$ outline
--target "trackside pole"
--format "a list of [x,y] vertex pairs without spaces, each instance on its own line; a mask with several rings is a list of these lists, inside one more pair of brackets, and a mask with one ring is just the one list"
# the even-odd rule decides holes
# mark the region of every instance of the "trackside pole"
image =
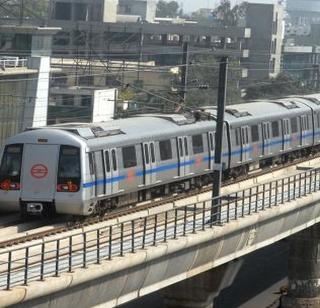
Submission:
[[[218,102],[217,107],[217,121],[215,137],[215,155],[214,162],[213,179],[212,198],[220,196],[221,185],[222,175],[222,154],[223,136],[223,132],[224,118],[226,98],[227,82],[228,57],[222,57],[220,61],[219,72]],[[221,218],[221,201],[217,199],[213,199],[212,201],[211,222],[220,222]]]

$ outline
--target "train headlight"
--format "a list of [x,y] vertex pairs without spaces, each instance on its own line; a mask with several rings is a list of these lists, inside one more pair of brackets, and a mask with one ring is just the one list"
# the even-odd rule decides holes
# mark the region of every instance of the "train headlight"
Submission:
[[20,183],[14,183],[9,180],[4,180],[4,181],[0,183],[0,189],[3,190],[7,191],[14,190],[20,190],[21,186],[20,187]]

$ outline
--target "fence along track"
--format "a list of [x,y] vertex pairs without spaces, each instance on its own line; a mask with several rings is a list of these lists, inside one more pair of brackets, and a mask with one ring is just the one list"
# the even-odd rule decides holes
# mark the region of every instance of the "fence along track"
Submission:
[[[230,222],[273,207],[278,206],[320,190],[320,168],[300,172],[291,176],[261,184],[216,198],[194,203],[188,205],[145,217],[131,220],[108,226],[97,228],[84,232],[80,232],[39,243],[32,243],[19,248],[10,248],[0,254],[0,288],[9,289],[13,286],[27,283],[34,280],[42,280],[46,277],[57,276],[63,272],[72,271],[76,268],[85,267],[89,264],[96,263],[134,252],[139,249],[143,249],[178,237],[212,228],[217,225],[222,226]],[[216,205],[212,207],[213,200]]]

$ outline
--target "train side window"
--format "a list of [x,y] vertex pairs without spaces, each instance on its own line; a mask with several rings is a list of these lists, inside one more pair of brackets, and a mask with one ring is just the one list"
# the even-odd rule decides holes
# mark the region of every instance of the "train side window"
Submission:
[[203,145],[203,140],[202,135],[196,135],[192,136],[193,153],[195,154],[202,153],[203,153],[204,150]]
[[167,160],[172,159],[172,152],[171,141],[169,140],[164,140],[159,142],[160,155],[160,159],[163,161]]
[[10,145],[6,146],[3,157],[1,162],[0,171],[0,181],[5,180],[3,179],[8,179],[13,182],[20,183],[21,171],[22,157],[23,145],[21,144],[13,144],[15,145]]
[[110,164],[109,151],[106,151],[105,154],[105,159],[106,171],[109,173],[111,171]]
[[183,155],[183,145],[182,140],[183,139],[179,138],[179,147],[180,157],[184,156]]
[[185,136],[184,141],[185,155],[188,156],[189,154],[188,153],[188,149],[187,136],[186,138]]
[[96,172],[93,171],[95,170],[94,165],[94,160],[93,153],[89,153],[89,165],[90,175],[92,175]]
[[293,133],[297,133],[298,131],[298,125],[297,118],[292,118],[290,119],[291,125],[291,132]]
[[272,133],[273,137],[278,137],[280,135],[279,128],[279,123],[278,121],[274,121],[273,123],[272,121]]
[[144,144],[144,153],[145,163],[148,164],[150,163],[149,156],[148,145],[146,144]]
[[135,146],[127,146],[129,147],[124,147],[122,148],[122,152],[123,162],[124,168],[131,168],[137,166],[137,164],[136,151]]
[[212,152],[214,149],[214,137],[213,133],[209,133],[210,143],[210,148]]
[[117,169],[117,164],[116,153],[114,149],[111,151],[112,158],[113,168],[114,171],[118,170]]
[[150,145],[151,159],[152,163],[156,162],[155,161],[155,152],[154,145],[152,142]]
[[258,142],[259,140],[259,134],[258,125],[252,125],[251,128],[252,142]]
[[236,145],[239,146],[240,144],[240,132],[238,127],[236,130],[235,128],[235,137]]

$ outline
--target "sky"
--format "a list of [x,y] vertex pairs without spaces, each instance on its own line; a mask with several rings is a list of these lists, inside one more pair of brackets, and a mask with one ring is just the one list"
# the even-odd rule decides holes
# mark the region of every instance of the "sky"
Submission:
[[[175,0],[181,5],[182,3],[184,11],[187,13],[195,11],[200,8],[213,8],[218,4],[220,3],[220,0]],[[252,0],[246,2],[272,3],[277,2],[274,0]],[[240,0],[231,0],[232,5],[243,2]],[[168,1],[170,0],[165,0]]]

